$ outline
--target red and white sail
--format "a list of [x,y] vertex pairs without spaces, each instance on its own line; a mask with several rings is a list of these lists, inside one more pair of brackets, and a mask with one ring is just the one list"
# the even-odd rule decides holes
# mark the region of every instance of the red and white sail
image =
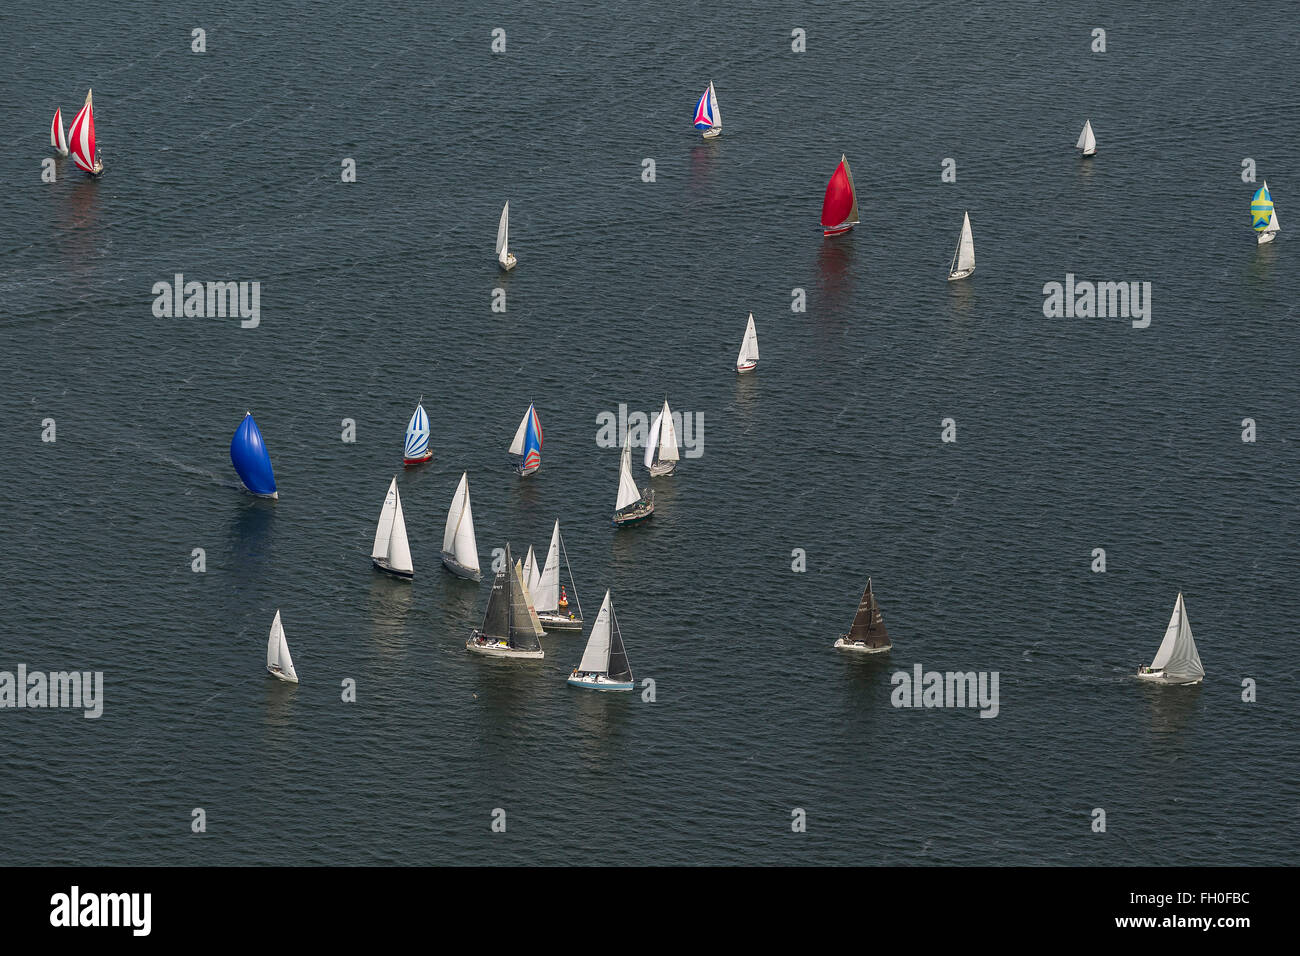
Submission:
[[95,172],[95,136],[92,97],[92,91],[88,90],[85,103],[74,119],[69,130],[69,140],[68,145],[76,166],[89,174]]
[[821,223],[825,236],[837,235],[848,231],[859,222],[858,205],[851,172],[846,157],[842,154],[841,160],[829,181],[825,192],[821,217]]
[[67,156],[69,152],[68,143],[66,139],[61,116],[61,110],[56,108],[51,127],[51,144],[60,156]]

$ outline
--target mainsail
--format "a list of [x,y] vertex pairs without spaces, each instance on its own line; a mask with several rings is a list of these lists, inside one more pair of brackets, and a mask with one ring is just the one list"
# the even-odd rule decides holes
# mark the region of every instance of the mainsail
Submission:
[[949,275],[956,275],[974,270],[975,264],[975,255],[973,245],[973,240],[968,211],[964,216],[957,246],[955,250]]
[[298,680],[281,621],[280,612],[278,608],[268,637],[267,654],[267,667],[272,670],[277,669],[289,679],[295,682]]
[[651,467],[655,461],[664,462],[679,460],[679,451],[674,423],[668,403],[665,398],[663,407],[653,420],[647,442],[644,463],[647,468]]
[[1195,645],[1186,612],[1183,596],[1180,591],[1162,642],[1150,666],[1153,671],[1165,670],[1166,678],[1190,681],[1198,680],[1204,676],[1204,670]]
[[751,366],[759,361],[759,349],[754,319],[751,311],[749,316],[741,347],[737,358],[736,365],[738,369]]
[[1076,147],[1082,150],[1083,155],[1090,155],[1096,152],[1096,143],[1092,128],[1089,120],[1085,120],[1085,125],[1080,134]]
[[545,563],[537,579],[537,586],[531,589],[535,608],[540,612],[558,612],[560,581],[559,569],[560,555],[560,533],[557,519],[555,523]]
[[508,246],[509,216],[509,204],[507,200],[503,208],[499,223],[496,244],[496,250],[498,261],[502,266],[506,266],[509,255]]
[[508,643],[515,649],[529,651],[540,649],[539,639],[544,632],[533,606],[529,600],[520,565],[509,566],[509,554],[507,550],[507,565],[510,569],[510,611]]
[[409,574],[413,572],[412,560],[395,476],[391,482],[379,520],[372,549],[372,559],[384,563],[394,571]]
[[449,510],[442,550],[444,555],[450,555],[463,567],[475,572],[480,571],[470,498],[468,488],[467,473],[463,473]]
[[626,653],[613,611],[610,593],[608,589],[577,670],[584,673],[602,674],[613,680],[631,682],[632,676]]
[[850,642],[860,642],[869,647],[885,647],[891,645],[881,612],[872,590],[871,578],[869,578],[858,609],[848,636]]
[[641,500],[641,494],[632,475],[631,466],[630,435],[625,437],[625,441],[621,455],[619,485],[615,511],[619,511]]

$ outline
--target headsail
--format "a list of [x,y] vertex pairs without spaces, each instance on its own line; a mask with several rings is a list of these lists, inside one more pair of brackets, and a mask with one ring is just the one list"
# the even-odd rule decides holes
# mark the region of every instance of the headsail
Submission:
[[555,523],[545,563],[538,576],[536,588],[531,588],[535,607],[540,612],[553,612],[558,610],[560,582],[559,566],[560,558],[560,533],[557,519]]
[[499,222],[496,244],[496,250],[498,261],[502,266],[506,266],[509,255],[508,244],[509,218],[509,202],[507,201],[504,205]]
[[589,673],[606,673],[610,663],[612,606],[608,589],[578,667],[579,671]]
[[825,191],[821,219],[821,224],[825,230],[841,231],[859,223],[858,204],[850,167],[844,154],[829,181]]
[[414,572],[398,489],[395,476],[391,482],[377,527],[372,550],[372,559],[382,561],[395,571],[410,574]]
[[1174,609],[1161,644],[1151,665],[1153,671],[1164,670],[1167,678],[1194,681],[1204,677],[1204,670],[1195,645],[1187,616],[1183,595],[1179,592]]
[[531,472],[540,467],[541,452],[543,440],[540,420],[534,406],[531,402],[519,425],[508,450],[510,454],[521,456],[520,469],[525,472]]
[[278,497],[277,489],[270,458],[257,425],[250,411],[245,416],[232,438],[230,449],[231,460],[245,488],[254,494],[267,497]]
[[868,647],[885,647],[891,645],[881,612],[872,590],[871,578],[869,578],[848,636],[850,641],[863,643]]
[[1085,124],[1081,132],[1075,148],[1081,149],[1084,155],[1090,155],[1096,152],[1096,143],[1092,127],[1089,120],[1085,120]]
[[1262,234],[1276,232],[1280,230],[1277,220],[1276,210],[1266,180],[1253,196],[1251,204],[1252,224],[1255,231]]
[[463,473],[449,510],[442,551],[453,556],[456,562],[467,569],[476,572],[480,571],[467,478],[467,473]]
[[660,413],[661,423],[659,431],[658,454],[659,461],[679,461],[679,451],[676,432],[671,411],[666,398]]
[[96,173],[96,148],[93,109],[92,91],[88,90],[85,103],[74,119],[69,131],[69,149],[78,168],[88,173]]
[[429,451],[430,427],[428,416],[423,407],[421,399],[409,422],[405,437],[404,456],[408,461],[423,458]]
[[975,255],[973,245],[973,239],[968,212],[965,212],[957,246],[955,250],[950,270],[950,276],[972,273],[975,267]]
[[742,343],[735,365],[738,369],[751,367],[759,361],[759,350],[755,324],[752,311],[749,316]]
[[631,466],[630,435],[625,437],[625,441],[621,455],[619,485],[615,511],[619,511],[641,500],[641,493],[631,473]]
[[517,562],[510,570],[510,614],[508,643],[515,649],[529,651],[540,649],[539,639],[544,632],[533,606],[530,602],[522,576],[522,568]]
[[712,80],[709,85],[698,100],[694,120],[694,127],[700,130],[706,130],[714,127],[715,123],[714,106],[714,100],[712,95]]
[[267,655],[267,667],[272,670],[277,669],[290,681],[297,683],[298,679],[281,622],[280,612],[278,608],[268,637]]
[[68,142],[66,138],[61,117],[61,109],[56,108],[51,127],[51,145],[55,148],[57,153],[62,156],[67,156],[69,152]]

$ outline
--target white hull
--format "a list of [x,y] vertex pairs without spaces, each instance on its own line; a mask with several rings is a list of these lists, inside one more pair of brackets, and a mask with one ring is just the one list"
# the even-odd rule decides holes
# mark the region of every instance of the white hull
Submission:
[[1190,686],[1202,683],[1204,677],[1191,680],[1179,678],[1172,678],[1166,675],[1164,671],[1147,672],[1139,671],[1135,676],[1139,679],[1149,682],[1167,685]]
[[736,370],[737,374],[745,374],[754,371],[757,366],[758,362],[753,362],[736,366]]
[[671,461],[669,462],[657,462],[650,467],[649,472],[651,477],[659,477],[673,475],[677,466],[677,461]]
[[703,132],[702,137],[704,140],[716,138],[721,135],[721,128],[711,128]]
[[962,270],[950,274],[947,281],[955,281],[969,277],[975,271],[974,267],[966,270]]
[[413,570],[399,570],[394,568],[385,560],[372,557],[372,563],[374,568],[391,576],[408,580],[413,580]]
[[572,676],[566,681],[568,685],[585,689],[600,691],[630,691],[634,690],[633,682],[626,682],[614,681],[603,675],[579,676]]
[[517,265],[517,257],[513,254],[508,254],[504,263],[499,261],[500,268],[504,271],[510,271]]
[[834,647],[840,649],[854,652],[871,654],[889,652],[892,648],[892,644],[879,647],[870,647],[860,642],[849,642],[843,636],[835,642]]
[[457,562],[454,556],[444,552],[441,556],[442,563],[448,570],[457,576],[463,578],[477,582],[481,580],[481,572],[479,571],[470,569]]
[[1081,155],[1084,157],[1090,157],[1096,154],[1096,149],[1094,148],[1089,150],[1084,150]]
[[1257,244],[1261,245],[1272,241],[1277,233],[1275,232],[1261,232],[1257,234]]
[[466,643],[467,650],[487,656],[507,658],[540,659],[544,658],[544,650],[528,651],[519,650],[506,644],[489,640],[481,641],[475,632]]
[[561,631],[566,630],[581,631],[583,626],[582,618],[575,616],[570,617],[568,613],[552,612],[538,612],[538,618],[544,630],[551,631]]
[[284,674],[277,666],[271,665],[267,665],[267,669],[270,674],[282,682],[299,684],[297,677],[290,677]]

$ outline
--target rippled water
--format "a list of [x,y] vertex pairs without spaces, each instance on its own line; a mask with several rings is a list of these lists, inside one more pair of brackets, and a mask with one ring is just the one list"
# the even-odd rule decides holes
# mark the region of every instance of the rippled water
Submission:
[[[1299,209],[1295,20],[1282,5],[1231,18],[1206,2],[1172,16],[1113,8],[1093,20],[1036,4],[779,6],[535,6],[287,4],[294,22],[272,21],[264,5],[230,2],[213,17],[86,5],[4,13],[0,277],[5,448],[0,668],[103,670],[105,712],[0,711],[0,826],[16,863],[564,863],[1296,863],[1297,822],[1294,668],[1297,280],[1292,231],[1260,250],[1252,244],[1241,158],[1253,157],[1281,210]],[[566,688],[583,639],[549,637],[541,664],[472,660],[462,646],[488,595],[437,566],[445,513],[461,471],[469,470],[480,548],[544,546],[558,517],[589,619],[610,587],[635,675],[656,680],[656,703]],[[674,408],[704,415],[704,454],[659,482],[656,518],[638,530],[611,532],[618,454],[593,440],[601,411],[655,409],[666,394]],[[417,568],[413,585],[374,575],[367,552],[411,409],[422,394],[432,421],[434,463],[398,477]],[[914,666],[1000,672],[1000,714],[893,708],[889,675]],[[151,286],[179,271],[189,279],[260,281],[262,323],[153,317]],[[1043,318],[1042,285],[1066,276],[1152,282],[1153,321]],[[89,183],[64,160],[55,185],[39,181],[52,109],[69,121],[91,84],[107,175]],[[1130,674],[1153,654],[1181,588],[1208,676],[1197,689],[1138,687]],[[279,502],[243,495],[228,461],[229,437],[252,408],[275,461]],[[848,659],[829,647],[849,623],[870,573],[896,647],[885,660]],[[824,242],[816,225],[823,187],[842,151],[852,162],[864,221],[851,237]],[[504,450],[528,401],[536,402],[546,435],[543,470],[524,483],[510,471]],[[286,688],[263,672],[266,632],[279,607],[303,683]],[[964,209],[971,213],[979,265],[969,284],[943,281]],[[727,131],[707,145],[689,127],[695,97],[714,79]],[[730,367],[751,309],[764,355],[758,374],[738,380]],[[502,278],[491,259],[496,219],[508,198],[518,269]],[[1098,157],[1082,164],[1072,148],[1085,116],[1097,130]],[[1107,28],[1108,52],[1088,52],[1092,27]],[[957,159],[958,183],[939,182],[943,157]],[[808,811],[808,833],[789,832],[794,807]],[[1108,833],[1089,832],[1094,807],[1108,811]],[[206,29],[207,53],[190,53],[191,28]],[[1258,703],[1240,702],[1242,679],[1258,680]],[[943,417],[957,420],[958,442],[939,442]],[[807,30],[807,53],[790,52],[791,28]],[[507,30],[507,53],[490,54],[494,26]],[[1107,573],[1089,572],[1094,547],[1107,549]],[[193,808],[206,809],[207,834],[189,832]],[[342,158],[356,159],[357,182],[340,183]],[[506,834],[488,830],[496,807],[508,810]],[[1258,442],[1240,441],[1242,418],[1258,422]],[[792,549],[806,549],[807,573],[791,573]],[[507,290],[507,314],[490,311],[495,287]],[[793,288],[806,289],[808,312],[791,312]]]

